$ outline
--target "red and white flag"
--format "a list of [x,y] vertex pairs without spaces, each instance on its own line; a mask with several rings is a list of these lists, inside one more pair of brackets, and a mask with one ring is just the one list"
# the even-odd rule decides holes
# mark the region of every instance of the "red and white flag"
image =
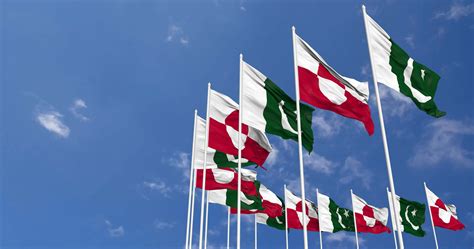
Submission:
[[369,91],[367,82],[360,82],[356,80],[342,76],[326,63],[322,57],[302,39],[295,34],[296,37],[295,42],[298,72],[300,94],[301,100],[319,108],[332,111],[346,117],[358,120],[362,122],[370,136],[374,131],[374,127],[368,103]]
[[[259,196],[261,197],[263,210],[246,210],[242,209],[241,212],[243,214],[247,214],[264,213],[269,216],[267,217],[274,218],[279,217],[283,215],[283,204],[279,197],[265,186],[261,184],[260,183],[258,193],[259,191]],[[231,208],[231,213],[233,214],[237,214],[237,210],[235,208]]]
[[[302,199],[296,196],[289,190],[285,189],[285,203],[286,207],[288,228],[298,229],[303,230],[303,219],[302,206],[303,204]],[[319,231],[319,222],[317,209],[316,205],[312,202],[306,200],[306,222],[308,231]]]
[[465,226],[459,221],[457,215],[456,211],[456,207],[452,204],[446,204],[437,196],[429,189],[425,186],[426,193],[428,202],[432,217],[434,226],[445,228],[451,230],[459,230],[464,229]]
[[358,196],[352,193],[352,200],[353,210],[356,220],[357,228],[357,232],[373,233],[377,234],[381,233],[386,232],[390,233],[390,230],[387,226],[388,219],[389,213],[387,208],[378,208],[370,205],[364,200]]
[[[209,147],[228,154],[234,155],[238,155],[238,134],[239,106],[230,98],[211,89],[209,112],[210,119],[209,136]],[[272,149],[270,144],[265,134],[261,131],[242,123],[241,146],[242,144],[242,157],[256,163],[257,165],[262,166]]]
[[[235,169],[225,168],[213,168],[209,169],[206,169],[206,190],[217,190],[221,189],[238,190],[238,174]],[[256,173],[257,172],[245,169],[241,169],[241,184],[242,192],[248,195],[258,195],[258,191],[256,186],[254,182],[256,181]],[[196,169],[196,187],[202,189],[203,175],[203,169]]]

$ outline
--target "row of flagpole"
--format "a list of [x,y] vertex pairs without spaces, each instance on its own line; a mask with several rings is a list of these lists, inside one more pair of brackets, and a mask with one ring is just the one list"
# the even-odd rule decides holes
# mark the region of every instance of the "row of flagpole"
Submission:
[[[376,74],[375,68],[373,61],[371,47],[371,41],[368,36],[366,10],[363,4],[362,9],[364,17],[364,24],[366,32],[374,86],[379,118],[383,145],[392,203],[395,203],[396,194],[386,133]],[[305,183],[301,124],[299,81],[297,61],[297,52],[295,44],[296,30],[293,25],[292,32],[295,90],[296,97],[298,144],[298,151],[300,178],[301,199],[306,201],[305,192]],[[242,153],[242,118],[244,111],[242,107],[242,103],[239,103],[238,142],[238,165],[237,169],[238,173],[237,200],[237,249],[240,249],[241,225],[241,175]],[[207,245],[208,198],[205,198],[206,194],[206,177],[203,177],[202,183],[201,204],[200,221],[199,244],[199,249],[203,249],[203,231],[204,233],[204,249]],[[193,181],[195,174],[194,165],[192,165],[190,172],[190,194],[188,198],[188,210],[186,240],[186,247],[192,248],[192,234],[193,224],[195,187]],[[211,83],[208,83],[208,91],[206,117],[206,128],[203,175],[206,176],[207,154],[209,127],[209,114]],[[398,241],[394,233],[395,248],[404,249],[403,237],[399,225],[400,223],[399,218],[396,214],[392,219],[392,228],[397,231]],[[243,56],[241,53],[240,55],[239,92],[239,101],[242,101],[243,90],[242,86]],[[308,249],[307,227],[303,225],[304,249]],[[228,224],[227,249],[230,245],[230,209],[228,209]],[[257,247],[256,216],[255,218],[255,248]],[[306,224],[307,215],[302,215],[302,224]],[[432,221],[436,247],[438,247],[434,226]],[[306,205],[302,205],[302,213],[306,214]],[[320,231],[320,248],[322,249],[322,236]],[[288,248],[288,234],[286,234],[286,248]],[[193,139],[193,153],[195,144],[195,136]],[[204,209],[206,209],[206,218],[204,222]],[[356,246],[358,247],[357,231],[356,233]],[[194,155],[192,155],[192,163],[194,163]],[[430,217],[432,222],[431,209],[430,211]],[[195,119],[197,115],[197,111],[195,111]],[[196,120],[194,128],[196,130]]]

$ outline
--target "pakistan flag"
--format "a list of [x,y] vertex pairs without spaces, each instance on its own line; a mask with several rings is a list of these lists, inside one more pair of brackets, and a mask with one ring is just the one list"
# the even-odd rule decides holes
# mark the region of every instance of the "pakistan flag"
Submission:
[[[257,129],[275,135],[282,137],[284,139],[292,139],[297,141],[298,137],[297,121],[296,102],[274,83],[270,79],[248,64],[243,61],[242,76],[242,89],[243,91],[241,103],[244,114],[242,119],[244,123]],[[300,104],[301,118],[302,142],[303,146],[308,152],[312,152],[314,139],[312,128],[312,116],[313,108],[304,104]]]
[[422,237],[425,235],[425,231],[423,231],[422,226],[425,221],[425,204],[405,199],[395,195],[395,205],[392,204],[392,200],[390,192],[388,192],[389,201],[390,207],[390,211],[393,218],[394,216],[393,210],[395,209],[398,216],[400,230],[411,234],[415,236]]
[[265,213],[256,213],[256,215],[257,223],[264,224],[271,227],[281,230],[285,230],[285,215],[283,212],[283,215],[275,217],[274,218],[270,217]]
[[443,117],[446,113],[438,109],[434,101],[435,94],[440,76],[427,67],[417,62],[411,57],[398,45],[391,38],[370,16],[365,14],[367,34],[369,42],[374,72],[378,82],[382,83],[408,97],[415,103],[417,107],[433,117]]
[[340,231],[355,231],[354,223],[354,219],[353,212],[348,209],[339,207],[334,201],[327,196],[319,193],[317,195],[318,204],[319,220],[320,231],[328,232],[332,233]]

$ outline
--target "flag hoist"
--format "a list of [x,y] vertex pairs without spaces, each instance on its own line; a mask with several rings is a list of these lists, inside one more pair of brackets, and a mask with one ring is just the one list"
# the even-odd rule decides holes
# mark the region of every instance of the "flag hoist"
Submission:
[[202,184],[201,200],[200,221],[199,246],[199,249],[203,249],[203,228],[204,218],[205,198],[205,194],[206,174],[207,156],[207,152],[209,137],[209,125],[210,127],[209,120],[210,116],[209,115],[210,100],[211,92],[211,84],[209,81],[208,86],[207,106],[206,109],[206,131],[204,151],[203,175]]
[[[384,121],[379,92],[374,63],[374,59],[372,58],[372,54],[371,41],[369,37],[367,25],[367,17],[365,5],[362,5],[362,9],[364,17],[364,22],[366,33],[368,45],[369,55],[371,63],[372,73],[378,111],[381,129],[384,150],[386,162],[387,171],[389,180],[389,185],[391,193],[392,202],[395,203],[395,195],[396,195],[393,177],[389,152],[387,139],[385,129]],[[395,215],[395,225],[397,232],[398,236],[399,248],[404,249],[403,239],[401,230],[398,228],[399,224],[399,219],[397,215]]]
[[[300,176],[301,198],[302,200],[306,200],[305,195],[304,173],[303,156],[302,136],[301,131],[301,122],[300,103],[299,84],[298,75],[297,60],[296,43],[295,45],[296,33],[294,25],[292,28],[293,60],[294,58],[294,74],[296,97],[297,119],[298,145],[298,152],[299,162]],[[304,245],[304,249],[308,249],[307,227],[303,226]],[[306,215],[301,215],[303,216],[302,220],[303,224],[307,224],[306,218],[307,219]],[[306,214],[306,205],[302,205],[302,214]]]

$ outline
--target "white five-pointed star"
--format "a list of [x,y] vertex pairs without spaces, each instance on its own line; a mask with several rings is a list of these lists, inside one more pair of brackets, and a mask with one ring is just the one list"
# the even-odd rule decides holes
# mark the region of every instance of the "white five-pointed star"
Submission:
[[413,217],[416,216],[416,211],[418,210],[414,209],[411,213]]
[[344,211],[344,216],[347,217],[349,217],[349,211],[347,210]]

